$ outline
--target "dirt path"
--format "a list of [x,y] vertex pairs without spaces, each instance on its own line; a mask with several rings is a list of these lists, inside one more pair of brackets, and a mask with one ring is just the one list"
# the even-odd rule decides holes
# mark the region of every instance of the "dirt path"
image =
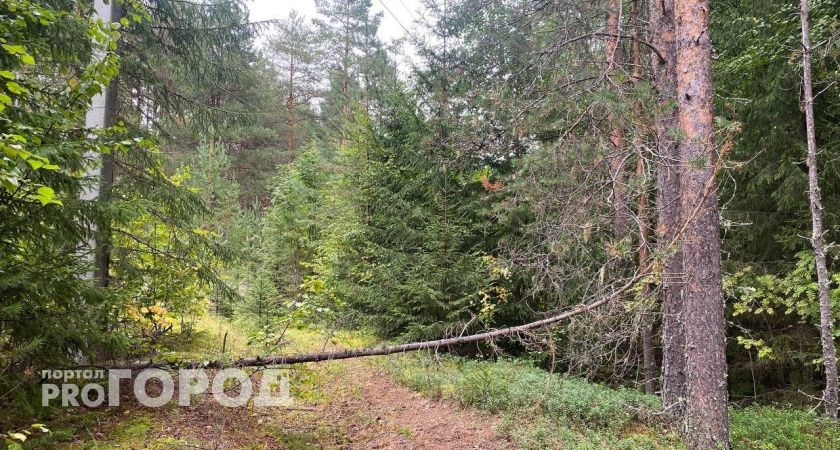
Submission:
[[201,405],[189,408],[172,407],[157,410],[129,407],[106,411],[83,437],[68,448],[168,449],[186,448],[217,449],[288,449],[292,450],[337,449],[426,449],[435,450],[486,449],[513,449],[513,445],[495,431],[497,419],[459,406],[450,402],[430,399],[400,385],[369,361],[342,361],[310,365],[291,379],[293,383],[313,384],[302,395],[291,408],[225,408],[206,399]]
[[496,419],[458,406],[449,402],[429,399],[420,394],[398,385],[385,374],[365,363],[355,361],[345,363],[345,371],[341,378],[349,382],[351,389],[342,389],[322,411],[323,417],[338,420],[350,431],[351,440],[345,448],[360,449],[505,449],[513,447],[495,432]]

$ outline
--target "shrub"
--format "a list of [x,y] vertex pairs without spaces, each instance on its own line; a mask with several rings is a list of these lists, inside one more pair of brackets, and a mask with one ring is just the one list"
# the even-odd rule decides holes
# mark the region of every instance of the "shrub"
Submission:
[[835,449],[840,448],[840,427],[821,417],[811,412],[792,409],[788,407],[764,406],[755,405],[739,410],[733,410],[731,414],[731,431],[734,448],[762,450],[803,449]]

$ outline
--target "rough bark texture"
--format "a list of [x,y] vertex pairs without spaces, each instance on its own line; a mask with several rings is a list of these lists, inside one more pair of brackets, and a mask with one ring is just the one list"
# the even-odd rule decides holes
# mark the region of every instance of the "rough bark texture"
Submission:
[[686,354],[687,391],[686,400],[686,441],[690,449],[710,449],[729,448],[727,373],[726,369],[724,304],[721,269],[719,221],[715,178],[718,162],[713,140],[714,129],[712,96],[711,43],[709,36],[709,0],[675,0],[677,53],[677,97],[679,108],[681,187],[682,226],[680,240],[682,244],[685,281],[683,289]]
[[[609,140],[611,145],[609,158],[610,174],[612,182],[613,224],[614,237],[618,240],[623,239],[630,232],[630,212],[628,206],[627,190],[626,186],[627,176],[624,165],[625,154],[627,145],[624,131],[619,125],[614,113],[610,112],[607,118],[610,127]],[[605,74],[608,79],[611,73],[621,65],[621,51],[619,47],[620,25],[620,17],[622,9],[622,0],[611,0],[608,6],[607,17],[607,25],[605,47]]]
[[[643,152],[643,132],[644,113],[641,99],[633,102],[637,129],[634,140],[634,145],[637,155],[637,162],[636,175],[642,186],[637,205],[637,211],[639,232],[638,253],[639,274],[648,274],[650,270],[650,258],[649,245],[650,241],[649,208],[649,199],[646,187],[646,171],[645,156]],[[655,391],[656,364],[652,331],[653,316],[644,310],[641,320],[641,334],[645,392],[652,395]],[[635,85],[641,81],[642,77],[641,32],[641,25],[639,5],[640,0],[633,0],[631,4],[631,21],[633,29],[631,82]],[[649,298],[651,293],[651,287],[646,281],[642,287],[642,294],[643,298]]]
[[663,306],[662,329],[662,399],[664,409],[680,419],[684,416],[686,388],[685,361],[685,339],[683,318],[682,277],[683,273],[682,250],[680,246],[671,244],[680,225],[680,180],[678,147],[674,138],[677,128],[676,87],[676,55],[674,9],[674,0],[650,0],[651,41],[659,51],[659,55],[651,55],[653,70],[653,84],[657,97],[656,131],[657,151],[657,241],[660,251],[665,257],[662,263],[662,300]]
[[808,0],[801,0],[801,19],[803,54],[803,80],[807,141],[807,159],[809,186],[809,196],[812,219],[812,243],[814,250],[818,284],[820,315],[820,328],[822,349],[825,369],[826,385],[823,398],[828,416],[836,420],[838,416],[838,380],[836,351],[833,337],[831,304],[829,296],[829,282],[823,237],[821,194],[818,179],[817,150],[816,146],[811,67],[810,22]]

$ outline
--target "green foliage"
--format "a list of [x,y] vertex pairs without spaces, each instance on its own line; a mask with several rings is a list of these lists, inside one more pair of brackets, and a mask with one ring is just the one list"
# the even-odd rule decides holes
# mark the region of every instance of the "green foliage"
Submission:
[[[812,389],[809,374],[816,374],[822,370],[822,355],[818,333],[820,317],[814,257],[813,251],[805,250],[796,254],[796,262],[790,271],[781,274],[763,273],[748,267],[726,277],[724,281],[724,289],[732,304],[731,317],[739,322],[737,344],[751,355],[755,352],[755,360],[751,362],[752,368],[797,367],[797,371],[790,369],[790,375],[801,388],[806,387]],[[840,305],[840,287],[830,291],[831,300],[835,309]],[[743,386],[747,394],[757,394],[754,382],[752,386]],[[834,329],[837,330],[838,318],[834,316]],[[835,283],[840,280],[840,276],[834,274]],[[787,328],[781,333],[776,330],[782,327]],[[739,395],[742,388],[735,388]],[[795,373],[800,378],[793,378]]]
[[[748,314],[772,316],[782,314],[797,317],[799,322],[817,326],[820,320],[814,251],[801,251],[796,256],[796,264],[791,271],[781,275],[767,274],[755,274],[752,268],[747,268],[726,278],[726,291],[738,300],[733,305],[733,316]],[[836,306],[840,306],[840,289],[834,289],[831,294],[832,301]],[[833,275],[836,280],[840,275]]]
[[[796,253],[811,246],[802,236],[810,235],[810,217],[807,200],[807,172],[804,161],[805,143],[804,113],[800,106],[801,60],[801,33],[798,3],[783,1],[749,1],[733,2],[721,0],[713,2],[715,10],[712,34],[719,56],[714,63],[718,114],[742,123],[742,132],[735,136],[731,157],[735,161],[730,180],[723,184],[721,197],[727,200],[723,216],[732,225],[725,238],[726,249],[734,255],[732,262],[766,266],[769,271],[783,271]],[[814,90],[819,93],[815,104],[817,145],[820,150],[820,171],[827,242],[838,241],[836,206],[840,198],[840,166],[836,157],[840,150],[837,137],[840,130],[834,117],[839,106],[837,45],[832,41],[838,27],[838,7],[835,1],[811,1],[811,40],[815,43],[825,43],[825,47],[814,51]]]
[[[249,23],[246,2],[242,0],[189,2],[166,0],[151,0],[142,2],[151,12],[149,22],[130,28],[123,43],[126,47],[121,84],[129,88],[121,90],[123,112],[134,122],[161,133],[171,154],[169,169],[184,164],[196,165],[194,148],[215,147],[223,142],[230,166],[222,179],[235,180],[239,185],[239,202],[242,207],[257,210],[268,204],[269,181],[277,164],[290,159],[296,149],[285,149],[283,131],[278,125],[278,117],[285,117],[283,92],[276,82],[281,76],[268,60],[253,48],[258,32],[268,29],[267,23]],[[306,123],[300,125],[299,140],[304,142]]]
[[[106,214],[98,205],[78,200],[79,193],[94,181],[84,179],[84,173],[98,163],[98,156],[107,153],[120,153],[141,144],[125,137],[120,125],[93,135],[81,125],[90,100],[116,75],[119,60],[113,50],[120,34],[116,28],[88,18],[76,8],[61,9],[34,2],[12,0],[0,4],[0,73],[4,81],[0,90],[0,180],[4,186],[0,190],[0,349],[4,371],[17,372],[36,361],[40,363],[64,361],[73,353],[86,353],[95,347],[118,348],[124,343],[119,335],[103,333],[103,326],[114,317],[110,295],[93,287],[83,276],[89,269],[88,242],[95,236],[91,224],[104,225]],[[90,56],[95,52],[102,54],[98,59]]]
[[[103,90],[130,59],[117,57],[117,39],[127,40],[125,29],[143,28],[151,17],[138,2],[126,1],[126,16],[117,25],[90,18],[90,4],[70,1],[57,4],[14,0],[0,4],[0,65],[0,75],[3,79],[0,114],[0,177],[4,186],[0,189],[0,340],[1,367],[0,390],[4,395],[15,377],[41,368],[93,360],[102,356],[121,356],[131,348],[132,338],[147,337],[130,329],[129,315],[152,324],[151,335],[166,329],[166,320],[181,318],[182,328],[187,328],[190,318],[201,312],[208,288],[232,295],[217,274],[219,262],[229,255],[208,231],[197,229],[195,219],[206,211],[201,199],[164,173],[163,154],[157,149],[157,139],[137,129],[139,124],[121,120],[106,129],[89,130],[82,125],[92,98]],[[98,178],[87,175],[100,164],[104,154],[115,160],[117,176],[112,186],[101,193],[100,199],[85,200],[83,194],[101,183]],[[93,245],[112,254],[111,289],[99,288],[90,279]]]
[[274,330],[278,326],[273,320],[285,312],[288,305],[281,303],[277,289],[270,279],[263,270],[259,270],[255,273],[249,275],[243,279],[243,284],[247,287],[247,291],[243,299],[235,304],[235,311],[238,317],[255,324],[271,324],[266,326]]
[[190,129],[193,136],[205,132],[222,130],[226,127],[254,122],[250,101],[256,98],[256,91],[250,91],[243,95],[237,86],[254,86],[252,78],[256,72],[247,68],[257,59],[251,47],[257,27],[248,23],[248,10],[243,0],[212,1],[134,0],[125,5],[123,16],[132,20],[121,43],[124,54],[120,82],[131,89],[123,89],[121,94],[127,106],[123,112],[131,117],[132,122],[173,133],[183,128]]
[[200,196],[209,211],[206,216],[199,218],[199,223],[202,228],[209,231],[218,237],[217,241],[235,252],[242,252],[247,248],[255,230],[254,219],[240,206],[241,190],[233,172],[232,163],[226,145],[220,142],[216,143],[203,142],[197,149],[188,164],[189,175],[184,181],[184,185]]
[[489,254],[492,244],[485,190],[471,172],[479,168],[454,160],[452,149],[428,143],[434,140],[434,123],[418,115],[412,97],[395,91],[389,99],[392,109],[381,117],[379,127],[361,120],[348,145],[336,159],[341,168],[330,195],[336,197],[326,209],[334,212],[334,224],[326,230],[315,266],[317,276],[323,280],[326,295],[357,312],[386,335],[412,339],[438,337],[455,327],[471,326],[482,327],[494,323],[494,309],[507,301],[507,271]]
[[[740,131],[732,136],[729,169],[721,184],[722,217],[726,230],[724,236],[725,267],[731,273],[726,282],[734,333],[739,337],[729,347],[730,382],[735,396],[769,395],[792,386],[810,392],[822,389],[816,381],[820,368],[812,364],[820,358],[815,274],[809,238],[812,226],[807,193],[806,140],[801,95],[802,54],[799,4],[785,1],[740,1],[714,0],[711,33],[718,55],[714,64],[717,114],[729,121],[740,122]],[[839,241],[840,172],[837,119],[838,101],[838,47],[835,40],[840,10],[836,1],[811,0],[811,40],[814,44],[813,66],[816,130],[826,244]],[[837,273],[836,259],[829,258],[829,272]]]
[[[467,405],[494,412],[536,409],[553,420],[566,420],[579,426],[603,430],[621,431],[637,420],[651,425],[656,424],[659,405],[658,399],[631,389],[613,389],[581,379],[552,375],[525,362],[512,360],[492,362],[463,360],[458,358],[446,359],[441,366],[432,365],[422,368],[416,359],[409,358],[399,362],[395,369],[396,375],[414,387],[425,389],[435,387],[447,396],[452,396]],[[433,381],[424,386],[424,377],[432,377]]]
[[441,361],[428,358],[404,357],[388,361],[388,369],[404,384],[432,395],[455,399],[463,404],[502,415],[505,419],[500,427],[524,448],[679,448],[679,439],[670,431],[659,412],[659,400],[630,389],[613,389],[581,379],[550,374],[523,361],[471,361],[458,358],[445,358]]
[[325,160],[319,147],[311,145],[298,156],[294,162],[281,167],[274,184],[272,205],[265,216],[265,227],[263,232],[266,239],[264,249],[268,267],[275,285],[283,296],[293,300],[298,296],[305,277],[312,273],[307,266],[313,259],[324,217],[321,210],[323,190],[329,174],[325,169]]
[[832,449],[840,447],[840,427],[824,418],[818,416],[814,413],[778,406],[753,406],[743,409],[732,409],[731,414],[731,429],[733,448],[756,450],[807,449]]
[[[503,415],[501,430],[510,435],[520,447],[528,449],[589,449],[604,448],[627,449],[656,448],[684,448],[675,431],[659,411],[659,399],[628,389],[613,389],[581,379],[551,374],[520,361],[473,361],[457,358],[436,358],[407,356],[388,360],[387,367],[402,383],[433,396],[454,399],[464,404]],[[784,407],[755,405],[743,409],[733,408],[730,413],[733,449],[835,449],[840,441],[840,427],[811,412]]]
[[[190,230],[161,220],[151,212],[141,212],[124,225],[115,228],[116,234],[113,241],[113,271],[115,278],[113,285],[127,304],[121,309],[126,310],[129,316],[126,320],[138,325],[141,336],[156,342],[160,335],[171,330],[174,323],[169,318],[178,318],[183,331],[189,331],[196,317],[204,313],[210,293],[210,287],[207,278],[213,279],[219,262],[216,253],[207,248],[209,232],[200,229]],[[178,186],[187,175],[183,173],[174,176],[174,184]],[[141,317],[154,308],[162,308],[160,312],[151,311],[152,317]]]
[[678,449],[683,448],[673,435],[663,437],[654,430],[649,430],[641,428],[632,433],[618,434],[588,429],[577,429],[563,422],[558,422],[539,416],[526,422],[519,420],[514,415],[506,415],[499,427],[501,431],[509,435],[519,448],[527,450],[564,449],[583,450],[616,449],[636,450],[643,449]]

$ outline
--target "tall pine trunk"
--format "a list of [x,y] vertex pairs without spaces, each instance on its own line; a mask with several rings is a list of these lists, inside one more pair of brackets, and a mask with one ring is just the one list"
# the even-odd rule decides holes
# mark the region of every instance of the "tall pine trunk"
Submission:
[[687,385],[686,398],[686,440],[690,449],[708,449],[729,448],[728,401],[725,340],[724,301],[722,287],[719,221],[717,202],[716,174],[719,163],[713,140],[714,132],[711,62],[711,43],[709,35],[709,0],[675,0],[677,56],[677,94],[680,146],[682,225],[677,237],[682,245],[685,280],[683,288]]
[[818,171],[812,84],[810,30],[810,24],[808,0],[801,0],[800,15],[801,19],[803,54],[803,81],[807,142],[807,159],[809,186],[809,198],[812,217],[812,243],[814,250],[819,294],[821,342],[825,369],[826,385],[823,398],[828,416],[836,420],[838,415],[838,379],[836,353],[833,337],[831,305],[829,294],[829,282],[823,237],[821,194],[818,182]]
[[[643,135],[644,123],[643,105],[641,100],[635,100],[634,105],[634,112],[636,119],[636,129],[634,141],[634,145],[637,155],[637,163],[636,174],[641,186],[637,204],[639,239],[637,252],[639,273],[647,275],[650,271],[650,258],[649,245],[650,241],[649,208],[649,200],[647,188],[645,156],[643,150]],[[655,393],[656,364],[652,332],[653,317],[644,307],[641,319],[641,335],[645,393],[650,394]],[[635,87],[642,79],[641,30],[641,24],[639,6],[640,0],[633,0],[631,4],[631,22],[633,29],[631,81]],[[642,286],[641,296],[646,299],[650,297],[651,291],[650,284],[645,281]]]
[[[613,112],[609,112],[607,118],[610,128],[609,136],[610,146],[609,164],[612,189],[613,223],[613,231],[615,239],[619,241],[626,237],[630,230],[630,213],[628,205],[627,190],[626,186],[627,176],[624,165],[626,149],[626,139],[624,131],[618,123],[618,119]],[[608,6],[607,17],[607,32],[605,50],[605,73],[608,78],[621,64],[621,50],[619,46],[620,26],[620,17],[623,5],[621,0],[611,0]]]
[[662,300],[663,306],[662,329],[662,402],[665,410],[679,418],[684,417],[686,389],[685,358],[685,335],[683,319],[683,296],[682,281],[683,267],[681,246],[673,245],[680,222],[680,173],[678,163],[680,159],[677,144],[674,137],[678,127],[676,103],[676,55],[674,9],[674,0],[651,0],[650,7],[651,41],[662,56],[652,52],[651,59],[653,70],[653,84],[657,99],[656,123],[657,175],[657,242],[664,259],[662,263]]

